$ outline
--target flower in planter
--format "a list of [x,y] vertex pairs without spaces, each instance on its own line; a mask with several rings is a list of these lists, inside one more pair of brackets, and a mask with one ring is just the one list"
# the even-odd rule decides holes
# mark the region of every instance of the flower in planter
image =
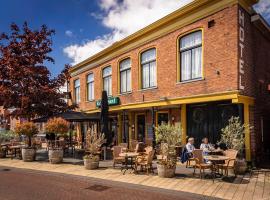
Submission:
[[28,137],[28,147],[32,147],[31,139],[33,135],[37,134],[38,133],[38,129],[34,123],[32,122],[26,122],[16,125],[15,129],[15,133],[17,133],[19,135],[24,135]]

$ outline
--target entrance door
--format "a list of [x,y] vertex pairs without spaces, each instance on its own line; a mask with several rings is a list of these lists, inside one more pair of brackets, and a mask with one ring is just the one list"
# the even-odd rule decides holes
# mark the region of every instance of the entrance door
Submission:
[[212,144],[216,144],[220,138],[221,133],[221,129],[227,125],[229,119],[233,116],[239,116],[241,121],[243,119],[242,112],[242,106],[237,104],[233,104],[225,102],[218,102],[220,103],[214,102],[216,103],[196,104],[187,106],[187,137],[195,137],[195,146],[198,148],[203,138],[207,137]]
[[137,138],[139,142],[140,140],[140,142],[145,140],[145,115],[137,115]]

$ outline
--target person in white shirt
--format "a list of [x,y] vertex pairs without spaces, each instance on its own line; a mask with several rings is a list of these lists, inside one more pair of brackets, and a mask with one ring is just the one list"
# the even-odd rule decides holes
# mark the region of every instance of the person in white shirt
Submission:
[[213,147],[209,142],[208,138],[205,137],[205,139],[204,137],[200,146],[200,150],[201,149],[204,151],[209,151],[213,149]]
[[188,139],[188,144],[187,142],[186,147],[187,153],[191,156],[192,156],[192,152],[193,152],[195,148],[194,145],[194,138],[192,137]]

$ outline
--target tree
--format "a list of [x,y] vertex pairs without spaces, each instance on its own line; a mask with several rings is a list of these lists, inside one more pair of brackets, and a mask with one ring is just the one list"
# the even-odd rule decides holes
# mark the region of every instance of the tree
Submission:
[[45,116],[70,109],[64,99],[64,95],[59,92],[60,87],[69,79],[68,70],[70,66],[66,65],[63,71],[55,78],[51,78],[51,75],[45,63],[53,63],[54,59],[48,55],[52,50],[52,36],[55,32],[49,29],[44,25],[38,30],[31,30],[25,21],[21,30],[15,23],[11,24],[11,30],[10,34],[2,33],[0,37],[0,89],[1,93],[0,100],[0,105],[3,105],[6,109],[12,107],[17,109],[10,115],[17,117],[23,117],[29,119],[38,116]]

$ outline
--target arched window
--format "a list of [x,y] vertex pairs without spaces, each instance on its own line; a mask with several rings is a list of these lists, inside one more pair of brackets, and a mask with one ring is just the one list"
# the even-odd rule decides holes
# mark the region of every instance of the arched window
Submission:
[[202,31],[198,31],[191,33],[181,38],[179,42],[180,50],[180,69],[181,81],[186,81],[191,80],[198,79],[202,78]]
[[112,95],[112,70],[111,66],[109,66],[105,68],[104,67],[102,75],[103,79],[103,90],[107,91],[107,95],[110,96]]
[[146,51],[141,54],[141,63],[142,81],[142,88],[144,89],[154,87],[158,86],[157,85],[157,80],[156,61],[156,49],[154,48]]
[[120,62],[119,71],[120,69],[120,93],[126,93],[131,91],[131,59],[129,58],[125,59]]
[[92,73],[88,75],[87,76],[87,100],[89,101],[93,101],[94,99],[94,74]]

